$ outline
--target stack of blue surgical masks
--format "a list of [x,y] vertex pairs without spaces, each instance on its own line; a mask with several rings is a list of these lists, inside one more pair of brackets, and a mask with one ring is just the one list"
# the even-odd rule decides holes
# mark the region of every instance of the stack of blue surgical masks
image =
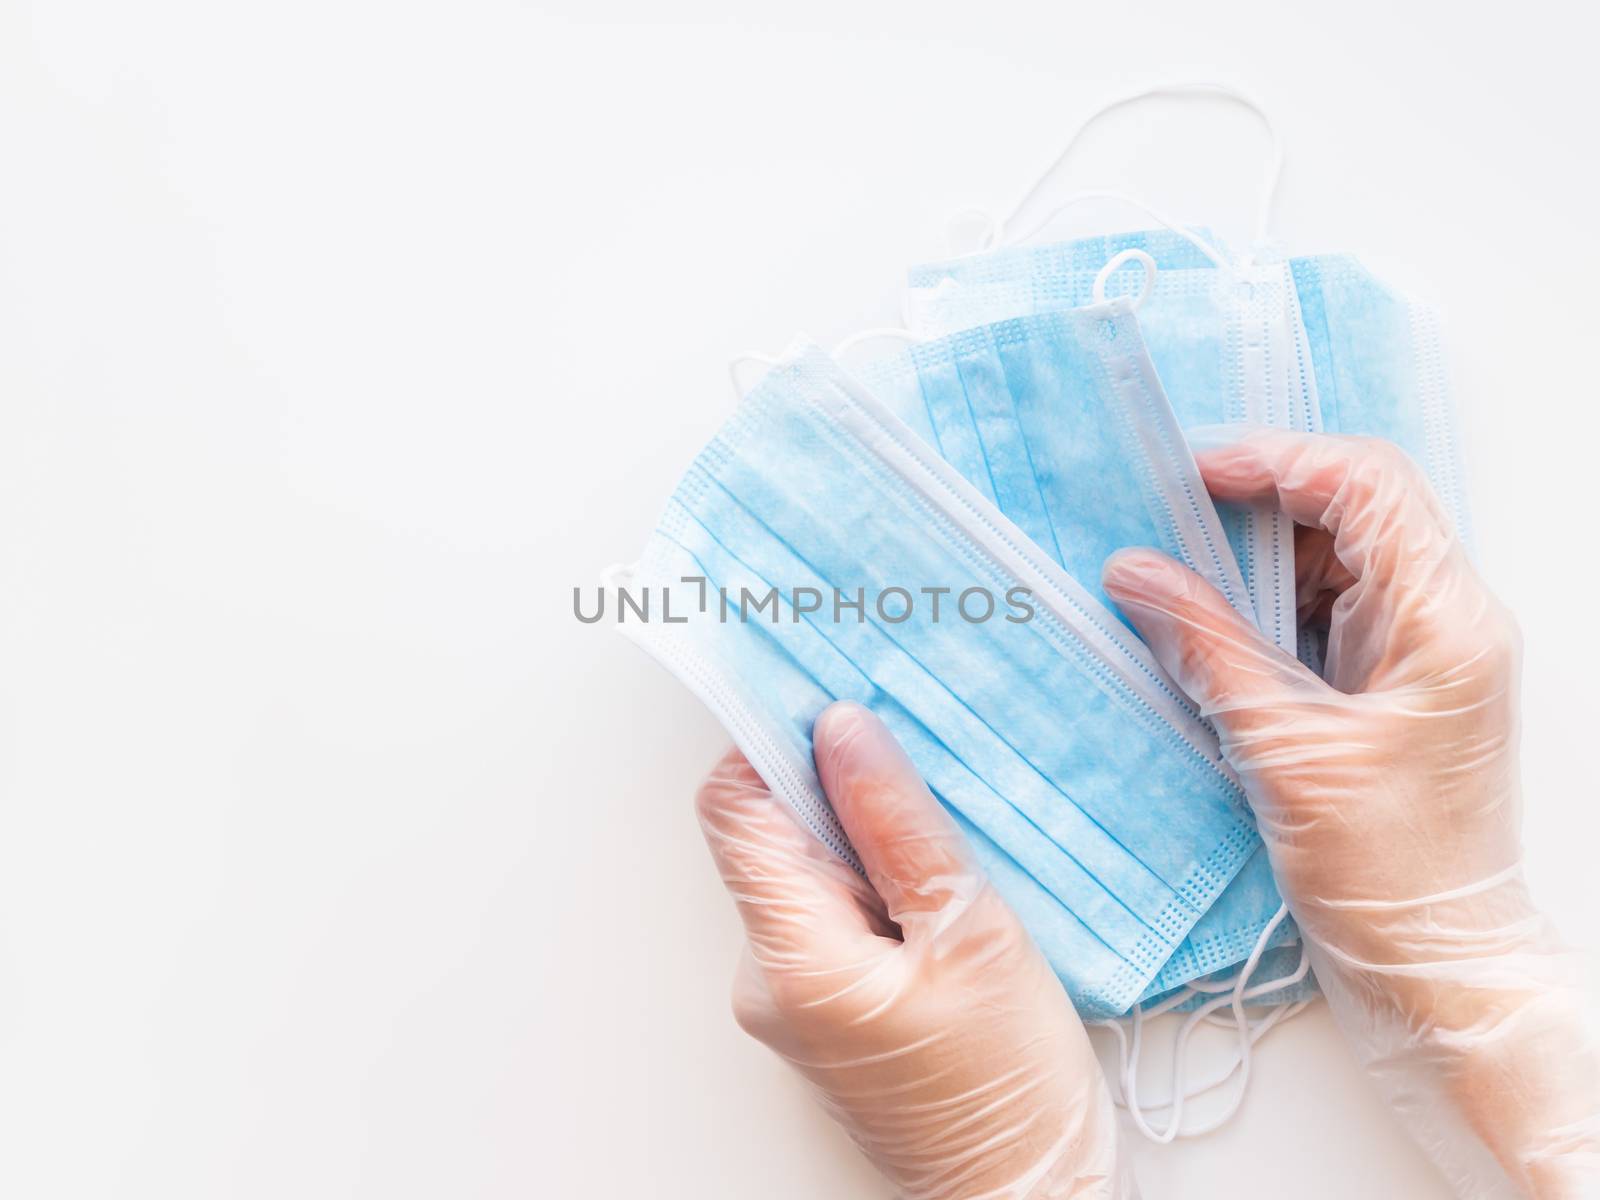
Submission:
[[[1435,321],[1348,256],[1237,255],[1202,229],[1169,228],[991,250],[910,270],[903,348],[852,373],[804,341],[777,361],[685,473],[640,561],[617,576],[619,625],[708,704],[776,794],[840,858],[855,859],[816,779],[809,737],[814,718],[833,700],[856,700],[884,719],[971,840],[994,885],[1023,919],[1086,1020],[1113,1021],[1183,1008],[1192,1026],[1226,1005],[1235,1016],[1245,1060],[1252,1042],[1315,992],[1237,780],[1221,756],[1215,734],[1100,590],[1101,564],[1123,546],[1155,547],[1185,562],[1285,650],[1316,667],[1323,648],[1296,620],[1293,526],[1280,513],[1212,505],[1183,432],[1229,422],[1390,438],[1422,464],[1466,534],[1455,437]],[[1126,1071],[1122,1087],[1144,1130],[1162,1141],[1178,1133],[1179,1109],[1159,1134],[1145,1126]]]

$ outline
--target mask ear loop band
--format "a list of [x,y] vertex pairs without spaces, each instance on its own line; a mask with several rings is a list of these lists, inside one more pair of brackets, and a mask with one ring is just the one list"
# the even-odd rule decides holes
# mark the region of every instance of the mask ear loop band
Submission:
[[1123,200],[1135,205],[1206,250],[1199,238],[1148,206],[1118,192],[1086,193],[1058,204],[1045,218],[1021,234],[1012,229],[1022,213],[1066,163],[1084,133],[1094,122],[1114,110],[1149,98],[1206,96],[1228,99],[1246,107],[1260,119],[1269,137],[1270,149],[1257,210],[1253,241],[1258,245],[1265,242],[1270,232],[1273,209],[1283,170],[1285,151],[1283,135],[1266,109],[1256,98],[1240,88],[1214,81],[1185,81],[1148,86],[1114,97],[1090,113],[1072,132],[1058,156],[1034,182],[1006,217],[998,221],[981,213],[989,225],[979,250],[1025,241],[1049,224],[1070,202],[1091,196]]
[[[1244,1009],[1244,1002],[1303,979],[1309,965],[1303,959],[1297,971],[1286,977],[1251,986],[1247,983],[1255,970],[1272,934],[1287,916],[1287,906],[1282,906],[1263,930],[1251,954],[1231,984],[1191,986],[1195,994],[1203,994],[1219,986],[1229,993],[1208,1001],[1186,1017],[1175,1042],[1169,1082],[1170,1102],[1158,1105],[1142,1105],[1138,1099],[1137,1058],[1131,1058],[1125,1089],[1133,1122],[1146,1137],[1162,1145],[1180,1137],[1200,1136],[1221,1127],[1237,1112],[1247,1091],[1253,1045],[1275,1022],[1261,1021],[1259,1031],[1253,1027]],[[1187,1046],[1194,1029],[1224,1005],[1233,1009],[1233,1024],[1239,1032],[1239,1055],[1218,1083],[1239,1071],[1240,1083],[1231,1102],[1221,1114],[1197,1127],[1182,1129],[1184,1101],[1208,1088],[1189,1089],[1184,1078],[1187,1067]],[[1172,1115],[1167,1127],[1158,1132],[1151,1128],[1145,1115],[1170,1107]]]
[[1171,1118],[1165,1128],[1157,1132],[1146,1119],[1146,1109],[1138,1099],[1138,1060],[1142,1037],[1142,1021],[1137,1011],[1129,1060],[1122,1083],[1129,1114],[1140,1133],[1157,1144],[1168,1144],[1181,1134],[1184,1103],[1190,1096],[1182,1081],[1186,1071],[1188,1040],[1193,1030],[1207,1014],[1227,1004],[1233,1006],[1240,1034],[1239,1069],[1241,1080],[1233,1101],[1220,1116],[1198,1128],[1182,1131],[1182,1136],[1197,1136],[1216,1129],[1237,1111],[1248,1085],[1252,1042],[1242,1004],[1249,975],[1253,972],[1271,934],[1286,914],[1286,908],[1281,906],[1279,912],[1263,931],[1237,978],[1230,995],[1208,1001],[1186,1017],[1174,1044],[1169,1081]]
[[[877,339],[896,339],[911,343],[922,340],[909,329],[885,326],[864,329],[841,340],[832,350],[832,357],[839,359],[859,345]],[[770,368],[780,364],[781,358],[751,349],[734,356],[728,360],[728,375],[736,396],[741,398],[747,393],[740,380],[740,369],[748,364],[754,363]],[[1153,261],[1149,269],[1153,271]]]
[[[1220,994],[1232,991],[1236,981],[1237,977],[1219,981],[1197,980],[1193,981],[1187,986],[1197,993]],[[1285,976],[1281,982],[1285,986],[1298,982],[1309,972],[1309,965],[1302,942],[1301,950],[1295,971],[1289,976]]]
[[1140,291],[1130,300],[1131,308],[1136,311],[1141,307],[1153,289],[1157,273],[1157,266],[1154,258],[1142,249],[1130,248],[1117,252],[1100,270],[1093,281],[1092,296],[1095,304],[1105,304],[1107,300],[1105,289],[1109,279],[1123,264],[1134,261],[1139,262],[1143,269],[1143,281]]
[[895,339],[914,344],[921,339],[909,329],[885,326],[864,329],[843,339],[834,346],[832,354],[835,359],[839,359],[858,346],[877,339]]
[[1179,98],[1203,96],[1232,100],[1253,112],[1262,122],[1270,141],[1269,158],[1258,203],[1254,235],[1257,242],[1264,241],[1270,230],[1272,212],[1282,174],[1285,154],[1283,135],[1266,109],[1256,98],[1241,88],[1215,81],[1200,80],[1158,84],[1137,89],[1112,98],[1090,113],[1070,135],[1058,156],[1035,182],[999,226],[999,232],[1005,233],[1021,213],[1068,160],[1083,134],[1100,118],[1119,108],[1148,99],[1162,97]]
[[[1294,971],[1283,977],[1243,988],[1257,962],[1248,962],[1233,981],[1190,985],[1196,995],[1225,990],[1232,993],[1205,1003],[1190,1015],[1180,1033],[1175,1049],[1172,1099],[1163,1102],[1143,1103],[1139,1107],[1145,1116],[1165,1109],[1177,1109],[1180,1114],[1182,1102],[1213,1090],[1229,1080],[1237,1070],[1244,1072],[1232,1102],[1225,1111],[1202,1126],[1176,1132],[1178,1137],[1194,1137],[1213,1131],[1230,1119],[1241,1105],[1247,1087],[1252,1047],[1274,1026],[1304,1011],[1309,1002],[1301,1001],[1275,1008],[1259,1021],[1250,1022],[1243,1008],[1244,1002],[1299,983],[1309,972],[1309,963],[1302,943],[1299,961]],[[1240,1037],[1240,1053],[1219,1076],[1193,1087],[1179,1086],[1177,1064],[1186,1061],[1184,1051],[1188,1037],[1202,1023],[1237,1029]],[[1257,943],[1262,951],[1275,925],[1270,925]],[[1225,1004],[1233,1009],[1231,1018],[1223,1019],[1218,1011]]]
[[[1248,982],[1275,930],[1287,916],[1287,907],[1282,905],[1259,936],[1250,956],[1234,979],[1213,984],[1198,981],[1149,1009],[1136,1004],[1130,1016],[1131,1039],[1125,1035],[1120,1021],[1098,1022],[1112,1031],[1118,1044],[1119,1081],[1123,1095],[1117,1106],[1126,1107],[1136,1127],[1146,1138],[1163,1145],[1179,1137],[1194,1137],[1216,1130],[1236,1113],[1247,1090],[1252,1046],[1274,1026],[1304,1010],[1306,1001],[1283,1007],[1252,1023],[1244,1010],[1244,1002],[1297,983],[1307,975],[1310,966],[1303,949],[1297,969],[1286,976],[1251,986]],[[1225,992],[1206,1002],[1187,1016],[1174,1045],[1170,1075],[1170,1100],[1144,1104],[1139,1100],[1138,1068],[1146,1019],[1165,1013],[1195,996]],[[1193,1031],[1202,1021],[1212,1024],[1214,1012],[1226,1005],[1233,1009],[1233,1019],[1226,1023],[1239,1031],[1239,1055],[1221,1076],[1191,1089],[1185,1085],[1187,1043]],[[1242,1076],[1237,1092],[1225,1111],[1197,1128],[1182,1129],[1184,1101],[1215,1089],[1237,1072]],[[1160,1132],[1151,1128],[1146,1116],[1169,1108],[1172,1118]]]
[[755,350],[748,350],[730,357],[727,364],[727,372],[735,395],[742,399],[747,392],[740,379],[740,368],[751,363],[761,365],[769,369],[777,365],[780,361],[779,357]]
[[[1249,1039],[1252,1046],[1274,1027],[1298,1015],[1311,1004],[1308,999],[1272,1008],[1265,1016],[1249,1024]],[[1182,1093],[1185,1101],[1207,1094],[1226,1084],[1241,1067],[1241,1059],[1236,1057],[1227,1067],[1204,1082],[1185,1089]],[[1099,1022],[1102,1026],[1111,1030],[1119,1043],[1119,1059],[1125,1063],[1128,1058],[1128,1047],[1125,1036],[1119,1024],[1111,1022]],[[1173,1105],[1172,1098],[1161,1101],[1141,1102],[1140,1107],[1146,1115],[1170,1109]],[[1233,1028],[1236,1024],[1233,1020],[1218,1021],[1216,1013],[1207,1013],[1205,1024],[1215,1024],[1222,1028]],[[1124,1096],[1113,1096],[1117,1108],[1126,1109],[1129,1104]],[[1178,1137],[1195,1137],[1195,1130],[1187,1130],[1179,1132]],[[1273,981],[1268,990],[1274,990],[1280,981]],[[1188,997],[1179,996],[1178,1003]],[[1155,1010],[1146,1013],[1147,1019]],[[1123,1082],[1119,1077],[1119,1088]]]
[[[1187,227],[1156,208],[1129,194],[1114,190],[1099,189],[1074,193],[1064,198],[1039,221],[1019,234],[1006,236],[1002,241],[999,225],[991,215],[979,214],[988,224],[976,253],[983,253],[992,249],[1023,243],[1031,239],[1046,228],[1062,213],[1074,206],[1092,200],[1115,200],[1136,209],[1191,244],[1218,268],[1231,273],[1232,266],[1217,248]],[[977,210],[966,210],[962,215],[973,215]]]
[[1231,273],[1233,267],[1219,249],[1187,227],[1153,206],[1133,196],[1119,191],[1100,189],[1074,193],[1064,198],[1038,222],[1004,244],[1013,244],[1031,239],[1048,227],[1059,216],[1070,208],[1089,201],[1110,199],[1126,204],[1143,213],[1193,245],[1218,268]]

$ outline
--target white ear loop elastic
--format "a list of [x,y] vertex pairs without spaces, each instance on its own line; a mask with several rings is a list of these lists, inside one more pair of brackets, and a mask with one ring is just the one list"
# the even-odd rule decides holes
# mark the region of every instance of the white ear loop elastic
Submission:
[[778,364],[779,357],[752,350],[747,350],[728,359],[727,368],[730,381],[736,396],[741,398],[747,393],[740,379],[740,368],[747,364],[754,363],[770,368]]
[[[832,356],[838,360],[858,346],[872,340],[883,338],[897,339],[912,343],[919,341],[918,336],[909,329],[884,326],[864,329],[843,339],[833,347]],[[752,363],[770,368],[779,364],[780,357],[758,351],[750,350],[733,356],[728,362],[728,374],[735,394],[742,398],[747,392],[740,379],[740,368]]]
[[[1112,275],[1127,262],[1138,262],[1143,270],[1143,283],[1139,291],[1129,301],[1136,312],[1152,292],[1158,268],[1154,258],[1142,249],[1129,248],[1116,253],[1101,269],[1094,280],[1092,292],[1096,304],[1106,303],[1106,285]],[[833,357],[840,359],[859,346],[876,339],[893,339],[914,344],[922,339],[909,328],[881,326],[863,329],[839,341],[832,350]],[[729,359],[728,370],[735,393],[742,396],[745,390],[740,382],[739,371],[748,362],[772,367],[780,361],[777,357],[751,349]],[[1209,253],[1215,254],[1198,239],[1193,240]],[[1217,263],[1226,270],[1228,266],[1218,256]]]
[[[1219,1128],[1236,1113],[1247,1090],[1253,1045],[1270,1029],[1304,1010],[1307,1001],[1277,1008],[1253,1023],[1245,1011],[1244,1002],[1302,981],[1310,968],[1302,946],[1299,966],[1287,976],[1253,985],[1248,982],[1276,929],[1287,916],[1287,907],[1282,905],[1264,929],[1242,968],[1232,979],[1213,983],[1198,980],[1149,1009],[1136,1004],[1129,1018],[1096,1023],[1111,1030],[1118,1044],[1120,1098],[1115,1099],[1118,1107],[1126,1107],[1137,1129],[1148,1139],[1163,1145],[1179,1137],[1199,1136]],[[1167,1100],[1147,1103],[1139,1099],[1138,1071],[1144,1021],[1181,1005],[1194,996],[1221,993],[1187,1015],[1174,1043]],[[1217,1024],[1213,1014],[1225,1005],[1232,1009],[1232,1019],[1221,1024],[1238,1029],[1240,1050],[1234,1062],[1220,1075],[1192,1088],[1187,1086],[1187,1047],[1190,1036],[1199,1023]],[[1230,1104],[1222,1113],[1197,1127],[1182,1129],[1183,1106],[1187,1100],[1216,1089],[1238,1072],[1241,1081]],[[1158,1131],[1151,1127],[1147,1116],[1170,1108],[1172,1115],[1166,1127]],[[1132,1026],[1131,1040],[1123,1033],[1123,1020]]]
[[1154,286],[1157,273],[1157,266],[1154,258],[1142,249],[1130,248],[1116,253],[1098,272],[1093,282],[1092,297],[1096,304],[1106,304],[1105,288],[1110,277],[1124,264],[1135,260],[1143,267],[1143,282],[1139,292],[1129,301],[1133,310],[1137,311],[1149,296]]
[[629,564],[619,562],[608,565],[600,573],[599,579],[601,588],[626,586],[627,582],[631,579],[633,567]]
[[1242,89],[1215,81],[1194,81],[1152,85],[1112,98],[1090,113],[1071,134],[1057,157],[1027,190],[1008,215],[999,221],[978,210],[968,210],[959,216],[980,216],[988,225],[978,250],[1019,243],[1037,234],[1069,205],[1088,198],[1116,199],[1132,205],[1192,242],[1216,262],[1220,256],[1189,230],[1142,202],[1119,192],[1101,191],[1076,194],[1057,204],[1042,219],[1023,231],[1014,228],[1023,212],[1067,161],[1082,135],[1097,119],[1120,107],[1153,97],[1206,95],[1230,99],[1250,109],[1263,122],[1270,140],[1270,152],[1257,209],[1254,239],[1258,245],[1266,240],[1285,158],[1283,136],[1262,104]]
[[1106,189],[1096,189],[1073,193],[1063,198],[1036,223],[1000,241],[999,226],[990,218],[990,226],[977,253],[1002,245],[1013,245],[1028,241],[1044,230],[1062,213],[1072,207],[1094,200],[1114,200],[1136,209],[1196,247],[1201,253],[1220,269],[1232,271],[1231,265],[1216,247],[1189,228],[1155,207],[1127,193]]
[[[1310,1005],[1309,999],[1271,1008],[1263,1018],[1248,1023],[1248,1040],[1252,1047],[1275,1026],[1293,1018]],[[1244,1063],[1242,1056],[1236,1056],[1227,1067],[1200,1083],[1184,1087],[1179,1094],[1186,1101],[1210,1093],[1228,1082]],[[1185,1138],[1196,1136],[1213,1131],[1232,1116],[1239,1106],[1237,1101],[1224,1115],[1205,1127],[1180,1130],[1176,1136]],[[1175,1101],[1170,1099],[1139,1102],[1140,1111],[1147,1115],[1171,1109]],[[1222,1019],[1216,1012],[1206,1013],[1202,1023],[1223,1028],[1237,1028],[1237,1022],[1230,1017]],[[1129,1061],[1128,1047],[1119,1025],[1107,1024],[1117,1036],[1121,1062]],[[1125,1096],[1114,1096],[1114,1103],[1119,1108],[1126,1110],[1129,1106]],[[1240,1098],[1247,1083],[1241,1083]]]
[[899,340],[909,343],[914,343],[920,340],[910,329],[884,326],[864,329],[843,339],[834,346],[832,353],[836,359],[841,358],[858,346],[873,340],[886,338]]
[[[1304,1003],[1279,1009],[1255,1023],[1250,1022],[1242,1003],[1301,981],[1309,969],[1303,954],[1297,969],[1288,976],[1251,986],[1246,986],[1274,930],[1287,914],[1282,907],[1261,934],[1247,962],[1232,980],[1211,984],[1199,981],[1150,1010],[1134,1008],[1132,1046],[1126,1045],[1118,1032],[1119,1050],[1124,1051],[1121,1082],[1126,1106],[1138,1130],[1153,1141],[1168,1143],[1176,1137],[1198,1136],[1220,1127],[1237,1111],[1248,1084],[1252,1047],[1269,1029],[1303,1010]],[[1188,1015],[1175,1040],[1169,1084],[1169,1100],[1142,1104],[1139,1097],[1138,1071],[1144,1019],[1176,1007],[1192,997],[1221,991],[1230,993],[1209,1001]],[[1232,1020],[1221,1023],[1239,1031],[1240,1044],[1238,1057],[1221,1075],[1191,1089],[1184,1080],[1187,1043],[1192,1032],[1201,1022],[1216,1023],[1215,1011],[1226,1004],[1233,1009]],[[1231,1078],[1235,1071],[1241,1072],[1240,1086],[1227,1110],[1197,1128],[1182,1129],[1182,1110],[1185,1100],[1211,1090]],[[1165,1130],[1152,1130],[1145,1115],[1170,1108],[1174,1113]]]

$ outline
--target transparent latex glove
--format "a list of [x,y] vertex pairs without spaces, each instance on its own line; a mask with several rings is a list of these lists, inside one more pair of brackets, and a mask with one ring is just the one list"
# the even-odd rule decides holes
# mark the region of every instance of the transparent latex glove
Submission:
[[1421,471],[1394,446],[1374,440],[1256,430],[1196,456],[1209,489],[1221,501],[1279,506],[1299,524],[1296,558],[1302,618],[1330,627],[1324,682],[1262,638],[1202,579],[1155,551],[1124,551],[1107,562],[1104,587],[1215,726],[1254,809],[1279,886],[1299,926],[1334,1017],[1406,1125],[1463,1196],[1600,1196],[1600,1051],[1578,982],[1579,966],[1534,905],[1522,876],[1517,751],[1520,638],[1513,621],[1475,574]]
[[823,712],[814,729],[815,758],[823,786],[868,873],[870,885],[806,832],[739,753],[731,752],[716,768],[697,796],[701,825],[724,882],[738,906],[749,939],[734,985],[734,1012],[743,1028],[790,1062],[814,1087],[823,1104],[907,1200],[1133,1197],[1131,1174],[1118,1170],[1114,1109],[1084,1030],[1059,982],[1016,918],[985,880],[960,830],[931,794],[885,725],[861,706],[841,702]]

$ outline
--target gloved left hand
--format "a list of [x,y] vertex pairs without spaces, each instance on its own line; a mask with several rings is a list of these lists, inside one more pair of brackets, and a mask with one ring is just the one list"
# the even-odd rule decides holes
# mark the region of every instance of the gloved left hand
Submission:
[[738,905],[749,942],[733,987],[738,1023],[794,1065],[877,1168],[910,1200],[957,1200],[1086,1197],[1125,1200],[1135,1194],[1130,1170],[1119,1165],[1113,1107],[1086,1034],[1060,983],[1009,908],[983,877],[960,830],[931,794],[885,726],[863,707],[841,702],[824,711],[813,737],[818,776],[869,877],[865,881],[806,832],[739,753],[733,751],[717,766],[698,794],[699,817],[724,883]]

